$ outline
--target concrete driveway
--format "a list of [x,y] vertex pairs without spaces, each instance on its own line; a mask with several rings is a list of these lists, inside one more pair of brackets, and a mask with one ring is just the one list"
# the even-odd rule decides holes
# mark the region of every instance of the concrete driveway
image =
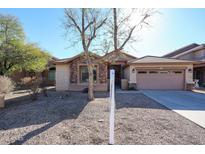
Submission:
[[168,91],[148,90],[143,90],[142,93],[156,101],[161,104],[172,110],[185,117],[199,125],[204,128],[205,128],[205,94],[203,94],[187,91]]

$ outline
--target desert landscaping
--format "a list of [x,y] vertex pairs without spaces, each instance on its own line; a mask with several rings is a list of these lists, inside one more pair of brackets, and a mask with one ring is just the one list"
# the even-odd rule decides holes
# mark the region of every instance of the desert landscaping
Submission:
[[[0,110],[0,144],[82,144],[108,144],[109,118],[109,114],[108,93],[101,92],[95,93],[96,97],[95,101],[87,102],[87,93],[77,92],[68,92],[60,93],[53,90],[48,90],[48,97],[46,97],[41,94],[36,101],[31,101],[27,95],[26,97],[26,92],[16,93],[18,97],[16,102],[15,97],[15,93],[12,98],[6,97],[6,107]],[[139,92],[133,93],[116,93],[115,132],[115,140],[116,144],[197,144],[205,144],[205,130],[201,127],[147,97]]]

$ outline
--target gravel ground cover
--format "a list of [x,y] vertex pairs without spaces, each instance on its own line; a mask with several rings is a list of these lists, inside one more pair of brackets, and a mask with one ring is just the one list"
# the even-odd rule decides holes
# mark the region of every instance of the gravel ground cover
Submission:
[[[58,93],[54,91],[49,92],[49,97],[40,96],[37,101],[32,102],[28,99],[20,102],[12,103],[8,102],[5,109],[0,110],[0,144],[108,144],[109,105],[107,101],[107,93],[96,93],[96,101],[87,102],[87,95],[79,92],[63,93]],[[140,93],[132,94],[125,94],[121,93],[116,95],[116,100],[115,137],[116,144],[205,144],[205,129],[188,120],[147,97]]]

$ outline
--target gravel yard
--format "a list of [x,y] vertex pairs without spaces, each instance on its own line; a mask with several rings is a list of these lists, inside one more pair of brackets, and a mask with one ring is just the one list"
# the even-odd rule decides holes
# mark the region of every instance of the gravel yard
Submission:
[[[20,100],[14,103],[13,101],[7,103],[6,108],[0,110],[0,144],[108,144],[108,123],[109,115],[107,97],[107,93],[96,93],[96,100],[88,103],[86,94],[76,92],[60,94],[54,91],[49,91],[49,97],[40,96],[38,100],[33,102],[29,100]],[[115,136],[116,144],[205,144],[205,129],[186,119],[152,100],[140,93],[124,94],[121,93],[116,95],[116,111]]]

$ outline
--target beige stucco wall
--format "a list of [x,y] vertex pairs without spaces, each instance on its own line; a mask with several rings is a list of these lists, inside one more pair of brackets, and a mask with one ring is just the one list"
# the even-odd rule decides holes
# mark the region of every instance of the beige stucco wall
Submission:
[[131,70],[136,69],[148,69],[146,70],[153,69],[165,70],[168,69],[180,69],[185,70],[185,83],[193,83],[193,65],[191,64],[179,64],[175,65],[165,64],[160,65],[154,64],[138,64],[136,65],[131,65],[130,68],[130,78],[129,83],[137,83],[136,78],[136,71],[132,72]]
[[130,65],[130,70],[129,68],[130,72],[129,70],[130,74],[130,80],[127,82],[132,83],[136,83],[136,71],[132,72],[131,70],[135,69],[136,66],[134,65]]
[[69,89],[70,77],[70,68],[69,64],[56,64],[56,89],[57,91],[61,91],[68,90]]
[[125,68],[124,71],[124,78],[128,80],[129,82],[130,78],[130,67],[129,66]]
[[195,58],[193,52],[186,54],[176,57],[179,59],[192,60]]
[[[188,65],[186,70],[185,71],[185,79],[186,83],[193,83],[193,65]],[[192,71],[189,71],[190,70]]]
[[184,59],[189,60],[200,60],[205,59],[205,49],[201,49],[201,50],[194,51],[186,54],[178,55],[174,56],[174,58]]
[[196,60],[198,60],[205,59],[205,49],[197,51],[194,52],[195,61]]

